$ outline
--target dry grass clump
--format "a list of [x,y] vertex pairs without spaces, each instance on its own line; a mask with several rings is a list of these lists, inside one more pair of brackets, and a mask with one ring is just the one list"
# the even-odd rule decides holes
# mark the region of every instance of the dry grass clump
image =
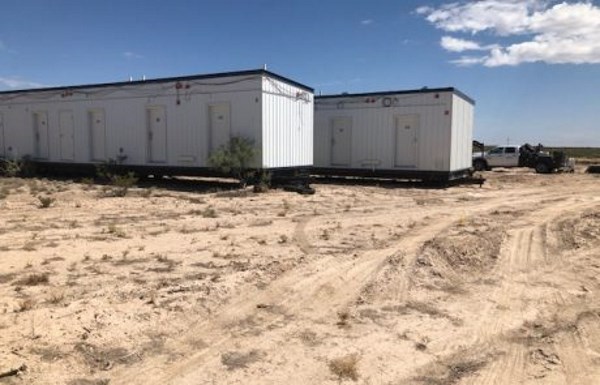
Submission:
[[251,364],[260,361],[265,355],[265,353],[258,350],[252,350],[246,353],[234,351],[226,352],[221,355],[221,360],[222,364],[226,366],[229,371],[243,368],[247,368]]
[[305,345],[313,347],[318,345],[322,343],[322,340],[318,337],[317,333],[309,329],[305,329],[297,334],[297,336]]
[[49,274],[47,273],[32,273],[14,283],[16,285],[35,286],[39,285],[48,284],[49,282]]
[[28,251],[34,251],[36,250],[35,243],[36,242],[28,241],[23,246],[23,250]]
[[38,207],[42,209],[44,208],[48,208],[54,203],[56,199],[54,197],[50,196],[38,196],[39,204],[39,206]]
[[200,211],[200,215],[205,218],[217,218],[218,216],[216,209],[212,206],[209,206],[204,209],[205,210]]
[[1,189],[0,187],[0,200],[6,199],[9,195],[10,193],[10,189],[6,187],[2,187]]
[[81,342],[74,345],[74,351],[79,354],[90,369],[95,370],[110,370],[115,364],[128,365],[140,360],[140,355],[134,352],[132,353],[123,348],[117,347],[101,347],[89,343]]
[[453,385],[459,383],[463,378],[472,376],[485,367],[488,363],[488,359],[465,359],[461,360],[454,360],[448,363],[443,363],[437,368],[431,370],[431,372],[424,375],[415,377],[414,379],[417,383],[429,385]]
[[350,313],[347,311],[341,311],[337,313],[338,317],[338,322],[335,324],[341,328],[347,328],[351,327],[349,322],[351,317],[350,318]]
[[358,363],[360,359],[359,355],[355,353],[351,354],[330,360],[328,365],[331,372],[338,377],[338,380],[341,381],[345,379],[350,379],[357,382],[359,376],[358,371]]
[[75,379],[68,382],[67,385],[107,385],[110,383],[110,379]]
[[58,290],[52,290],[49,294],[47,300],[48,303],[56,305],[56,304],[60,304],[65,298],[65,292],[57,289]]
[[127,235],[124,230],[123,230],[113,223],[109,224],[106,231],[107,233],[115,236],[121,238],[125,238],[128,236]]
[[31,298],[30,296],[19,301],[17,305],[17,312],[23,312],[28,311],[34,308],[36,304],[36,303],[35,299]]
[[13,280],[16,274],[14,273],[8,273],[4,274],[0,274],[0,284],[5,283],[6,283]]

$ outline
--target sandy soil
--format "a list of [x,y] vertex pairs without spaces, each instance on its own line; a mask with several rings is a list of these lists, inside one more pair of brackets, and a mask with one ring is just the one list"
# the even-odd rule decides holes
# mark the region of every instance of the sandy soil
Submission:
[[[316,194],[308,197],[278,190],[257,195],[247,191],[189,191],[198,184],[160,184],[150,188],[133,188],[126,197],[103,197],[103,187],[66,181],[0,178],[0,374],[22,367],[18,374],[0,378],[6,384],[130,385],[263,384],[336,384],[341,382],[365,384],[600,384],[600,176],[581,173],[538,175],[526,169],[486,171],[487,182],[482,188],[470,185],[437,190],[390,184],[353,185],[315,184]],[[43,196],[55,198],[50,207],[41,208]]]

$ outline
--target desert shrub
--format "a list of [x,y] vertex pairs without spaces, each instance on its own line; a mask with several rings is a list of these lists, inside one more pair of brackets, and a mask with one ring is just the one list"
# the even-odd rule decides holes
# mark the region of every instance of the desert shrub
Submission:
[[21,174],[21,164],[19,161],[15,160],[0,160],[0,175],[2,175],[10,177],[15,177]]
[[134,186],[137,183],[138,179],[133,172],[129,172],[125,174],[110,174],[108,179],[110,184],[109,186],[105,186],[101,192],[101,196],[106,197],[122,197],[126,196],[130,188]]
[[47,273],[32,273],[14,283],[17,285],[30,286],[44,285],[49,283],[49,274]]
[[332,373],[337,376],[340,381],[346,379],[350,379],[354,381],[358,380],[358,363],[360,359],[357,354],[351,354],[349,355],[333,359],[329,361],[329,367]]
[[101,196],[108,197],[122,197],[126,196],[130,188],[134,186],[139,180],[133,171],[124,173],[122,169],[115,160],[110,159],[109,161],[96,166],[96,175],[99,180],[107,182],[110,185],[103,189]]
[[253,190],[256,193],[261,193],[266,192],[270,189],[271,183],[271,175],[269,172],[262,170],[259,174],[255,184]]
[[56,199],[54,197],[50,196],[38,196],[39,204],[38,208],[48,208],[54,203]]
[[217,218],[218,216],[216,209],[212,206],[208,206],[203,210],[200,211],[200,215],[205,218]]
[[115,236],[121,238],[126,238],[127,236],[127,234],[115,224],[114,223],[110,223],[112,224],[109,224],[106,231],[107,233]]
[[241,184],[245,186],[249,178],[253,176],[254,172],[249,169],[250,164],[258,152],[254,144],[253,140],[242,137],[232,137],[228,143],[220,147],[209,156],[208,162],[210,166],[215,168],[224,173],[229,174],[239,180]]
[[35,165],[29,156],[24,156],[20,159],[0,159],[0,175],[11,177],[30,177],[35,176],[36,172]]
[[5,187],[4,186],[1,190],[0,188],[0,200],[4,199],[8,197],[10,193],[10,189]]
[[111,176],[111,182],[113,186],[113,192],[115,192],[115,196],[119,196],[121,197],[126,195],[129,189],[137,183],[138,179],[133,172],[128,172],[127,174],[119,175],[119,174]]
[[235,351],[230,351],[226,352],[221,355],[221,361],[224,366],[230,371],[238,369],[247,368],[249,365],[259,361],[265,356],[264,352],[257,350],[252,350],[246,353]]
[[35,307],[36,303],[36,302],[33,298],[27,297],[18,302],[17,307],[17,312],[23,312],[31,310]]

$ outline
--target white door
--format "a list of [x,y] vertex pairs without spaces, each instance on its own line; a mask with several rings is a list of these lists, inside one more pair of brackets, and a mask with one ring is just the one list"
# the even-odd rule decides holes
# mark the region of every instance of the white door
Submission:
[[151,107],[147,109],[147,119],[148,161],[154,163],[167,162],[167,134],[166,113],[164,107]]
[[332,118],[331,129],[331,165],[338,166],[349,166],[351,162],[351,138],[352,122],[351,118],[345,117]]
[[4,123],[3,116],[0,112],[0,157],[5,157],[6,155],[5,149],[4,132]]
[[417,143],[419,124],[419,115],[413,114],[401,115],[395,117],[395,167],[416,167],[417,147]]
[[74,157],[74,124],[73,115],[72,111],[59,111],[59,123],[60,145],[60,150],[61,160],[73,161]]
[[229,104],[223,103],[221,104],[217,104],[209,105],[209,110],[210,146],[209,151],[212,152],[220,147],[229,143],[231,136],[230,113],[230,109]]
[[103,110],[90,110],[88,113],[89,135],[90,139],[90,161],[102,161],[106,160],[106,131],[105,114]]
[[34,150],[34,154],[35,158],[40,159],[47,159],[49,155],[48,130],[48,117],[46,112],[33,112]]

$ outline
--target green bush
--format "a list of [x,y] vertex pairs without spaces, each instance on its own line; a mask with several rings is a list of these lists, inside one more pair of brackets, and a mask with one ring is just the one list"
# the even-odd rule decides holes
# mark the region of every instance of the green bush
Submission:
[[9,177],[30,177],[35,176],[36,172],[34,163],[31,160],[29,156],[25,156],[18,160],[0,159],[0,174]]
[[258,152],[254,144],[253,140],[242,137],[232,137],[228,144],[221,146],[209,156],[208,162],[210,166],[215,168],[224,173],[232,176],[238,179],[242,185],[246,185],[248,179],[254,175],[253,171],[249,169],[250,164]]
[[112,186],[108,195],[115,197],[123,197],[127,195],[129,188],[133,187],[138,181],[138,178],[136,177],[134,172],[129,172],[126,174],[116,174],[110,175],[110,182]]
[[20,175],[21,169],[21,163],[15,160],[0,160],[0,174],[10,177],[15,177],[19,175]]

